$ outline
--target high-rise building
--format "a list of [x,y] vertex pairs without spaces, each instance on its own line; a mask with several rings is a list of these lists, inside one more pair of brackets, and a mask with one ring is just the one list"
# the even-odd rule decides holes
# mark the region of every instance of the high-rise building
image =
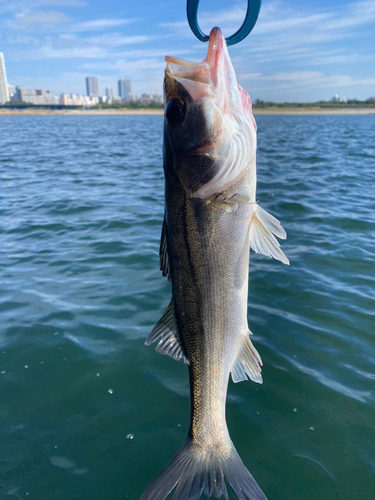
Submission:
[[118,80],[118,87],[119,95],[123,101],[124,100],[127,98],[127,97],[130,92],[131,94],[131,81],[129,80],[122,79]]
[[4,104],[4,103],[9,101],[9,97],[8,86],[7,82],[5,66],[3,53],[0,52],[0,104]]
[[8,83],[7,85],[8,89],[9,98],[11,101],[11,99],[14,95],[14,87]]
[[114,99],[115,97],[115,91],[113,87],[107,87],[106,90],[106,95],[108,99]]
[[20,101],[31,104],[35,104],[34,105],[38,104],[37,99],[37,93],[36,89],[29,89],[19,86],[16,87],[15,99],[16,101]]
[[87,76],[86,79],[86,88],[87,96],[92,96],[99,97],[99,89],[98,78],[95,76]]

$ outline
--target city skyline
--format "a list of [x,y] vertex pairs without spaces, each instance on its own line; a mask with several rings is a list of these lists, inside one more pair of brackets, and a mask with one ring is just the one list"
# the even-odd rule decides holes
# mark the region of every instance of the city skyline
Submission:
[[134,101],[139,100],[145,104],[149,104],[153,102],[163,103],[163,98],[156,93],[142,94],[141,98],[137,95],[131,93],[131,80],[123,79],[118,80],[117,84],[119,96],[117,96],[114,87],[107,87],[104,92],[100,96],[99,87],[99,81],[97,76],[86,76],[85,80],[86,94],[62,92],[59,97],[55,95],[53,91],[44,89],[33,89],[27,88],[22,85],[13,86],[7,82],[6,69],[4,55],[0,51],[0,106],[11,101],[23,102],[35,105],[63,105],[92,106],[100,103],[116,101]]
[[[51,88],[58,94],[64,91],[84,93],[83,80],[89,74],[97,75],[103,90],[127,75],[139,94],[153,91],[161,93],[164,67],[164,56],[168,54],[196,61],[202,60],[206,56],[207,45],[200,42],[192,35],[186,20],[186,0],[169,0],[163,3],[156,3],[146,0],[142,6],[135,4],[124,5],[120,0],[109,0],[104,4],[98,0],[42,0],[32,3],[21,0],[7,2],[0,0],[0,51],[5,54],[8,80],[13,84],[33,88]],[[262,5],[258,22],[249,37],[229,49],[239,83],[249,92],[253,102],[258,98],[277,102],[326,100],[336,93],[351,98],[365,99],[375,94],[375,3],[369,0],[340,2],[336,0],[311,0],[301,3],[284,0],[270,0]],[[228,6],[224,0],[205,0],[199,12],[199,20],[202,30],[206,32],[214,25],[219,25],[226,36],[232,33],[244,22],[245,2]]]
[[[119,79],[117,83],[118,93],[116,97],[115,87],[106,87],[105,94],[100,95],[98,77],[93,75],[85,77],[86,95],[72,93],[62,92],[58,98],[52,91],[43,89],[28,89],[22,86],[16,86],[14,92],[14,85],[7,83],[5,63],[3,53],[0,52],[0,105],[10,101],[15,101],[43,105],[61,105],[92,106],[101,103],[106,103],[133,101],[139,100],[145,104],[149,104],[153,101],[159,103],[163,103],[163,97],[155,93],[143,94],[140,99],[139,96],[131,93],[131,81],[126,79]],[[329,100],[344,103],[348,101],[346,97],[336,94]],[[375,97],[372,96],[362,101],[372,102],[375,101]],[[259,105],[265,101],[257,99],[252,104]]]
[[139,100],[142,104],[147,105],[154,103],[163,104],[163,98],[157,94],[144,94],[140,97],[131,93],[131,81],[126,79],[121,79],[117,81],[118,86],[119,96],[116,96],[114,87],[107,87],[105,91],[106,95],[100,95],[99,90],[99,83],[98,76],[85,76],[86,95],[72,93],[62,92],[59,97],[54,95],[53,91],[44,89],[33,89],[20,86],[15,87],[7,82],[5,62],[3,54],[0,51],[0,106],[9,102],[27,103],[32,105],[53,106],[77,106],[90,107],[101,103],[128,102],[133,102]]

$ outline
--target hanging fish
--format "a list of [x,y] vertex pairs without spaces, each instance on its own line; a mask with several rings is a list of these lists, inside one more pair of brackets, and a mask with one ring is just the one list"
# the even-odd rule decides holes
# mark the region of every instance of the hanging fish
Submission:
[[169,463],[143,493],[140,500],[164,500],[176,486],[173,500],[196,500],[201,496],[228,499],[226,481],[238,499],[265,500],[265,496],[241,460],[229,436],[225,416],[225,404],[230,372],[234,382],[250,379],[261,384],[261,358],[251,341],[247,318],[249,248],[289,264],[275,237],[286,238],[286,234],[279,222],[256,203],[256,127],[249,96],[237,83],[224,38],[219,28],[214,28],[210,34],[207,57],[200,64],[166,56],[164,88],[165,106],[164,137],[165,210],[160,249],[160,263],[162,272],[172,284],[172,299],[166,311],[146,340],[146,346],[158,341],[156,350],[177,360],[182,358],[189,368],[191,399],[191,426],[186,441]]

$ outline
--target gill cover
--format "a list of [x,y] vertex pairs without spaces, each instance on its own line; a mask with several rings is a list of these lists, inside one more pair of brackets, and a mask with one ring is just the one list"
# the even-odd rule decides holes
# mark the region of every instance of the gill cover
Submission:
[[192,197],[207,198],[214,194],[222,192],[237,182],[254,158],[256,151],[256,127],[249,96],[237,83],[233,67],[230,60],[225,40],[219,28],[213,28],[210,34],[207,56],[200,64],[173,57],[167,56],[164,85],[165,103],[165,140],[173,152],[173,167],[180,181],[186,190]]

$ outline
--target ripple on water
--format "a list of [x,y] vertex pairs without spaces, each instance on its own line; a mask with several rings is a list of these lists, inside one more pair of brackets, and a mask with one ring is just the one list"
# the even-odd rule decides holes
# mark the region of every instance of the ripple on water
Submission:
[[[162,116],[41,117],[1,117],[0,156],[0,310],[3,318],[0,333],[0,402],[2,453],[0,472],[7,495],[49,500],[52,486],[61,498],[110,498],[137,498],[150,477],[160,469],[160,461],[167,462],[182,443],[189,416],[189,386],[186,367],[144,346],[144,339],[163,313],[170,299],[170,285],[160,277],[158,252],[163,211]],[[230,383],[227,412],[230,431],[240,454],[270,498],[315,500],[348,499],[369,500],[375,492],[373,438],[375,431],[374,353],[375,201],[374,194],[375,116],[258,116],[258,202],[280,220],[289,237],[281,244],[291,262],[290,268],[252,253],[250,265],[249,324],[263,361],[264,385]]]

